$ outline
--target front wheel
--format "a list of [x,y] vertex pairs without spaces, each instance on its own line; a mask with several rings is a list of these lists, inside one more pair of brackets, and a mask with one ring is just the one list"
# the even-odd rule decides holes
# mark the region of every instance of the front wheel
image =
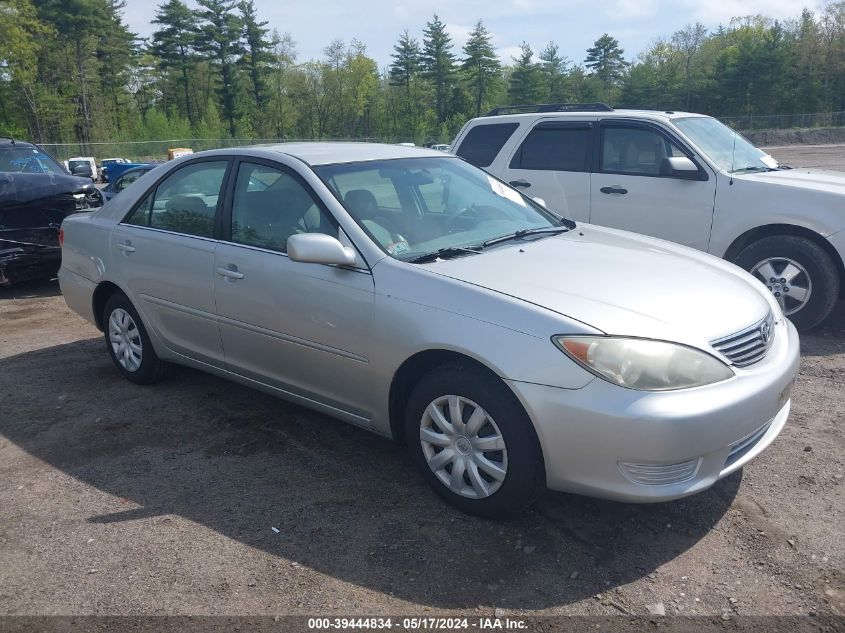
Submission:
[[538,441],[529,418],[520,404],[502,382],[477,370],[459,365],[447,365],[435,369],[421,379],[411,394],[406,410],[405,428],[408,447],[414,460],[428,482],[442,498],[467,513],[494,518],[510,516],[519,512],[532,502],[542,488],[543,478],[543,463]]
[[761,239],[747,247],[736,257],[735,263],[748,271],[767,286],[780,305],[784,315],[790,319],[799,330],[808,330],[822,322],[834,308],[839,296],[840,281],[836,265],[828,253],[814,241],[800,236],[775,235]]

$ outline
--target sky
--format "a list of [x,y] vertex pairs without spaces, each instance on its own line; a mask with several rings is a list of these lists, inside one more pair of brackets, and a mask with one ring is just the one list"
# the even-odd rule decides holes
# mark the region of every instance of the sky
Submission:
[[[389,65],[393,46],[404,28],[420,40],[425,22],[436,12],[445,23],[455,44],[454,51],[458,56],[469,32],[480,17],[491,34],[499,57],[507,64],[517,54],[521,41],[528,41],[536,55],[550,40],[558,43],[561,53],[577,64],[583,63],[586,49],[605,32],[618,39],[627,59],[633,59],[658,37],[668,37],[686,24],[700,21],[710,29],[729,22],[731,17],[762,14],[779,19],[798,17],[803,6],[817,11],[822,0],[437,0],[285,0],[254,0],[260,18],[269,22],[268,27],[291,35],[295,42],[299,61],[321,58],[326,45],[334,39],[348,41],[354,37],[364,43],[370,56],[383,68]],[[131,30],[143,37],[149,37],[155,29],[151,21],[161,0],[127,0],[124,17]],[[187,0],[188,6],[195,6],[194,0]]]

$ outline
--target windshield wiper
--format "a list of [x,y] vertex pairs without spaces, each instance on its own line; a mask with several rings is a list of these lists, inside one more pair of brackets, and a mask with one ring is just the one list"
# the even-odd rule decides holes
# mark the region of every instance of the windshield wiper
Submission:
[[465,254],[480,254],[482,247],[478,246],[470,247],[448,247],[414,257],[405,261],[412,263],[423,263],[437,260],[438,259],[453,257]]
[[522,229],[510,234],[490,239],[482,243],[482,247],[486,247],[492,245],[515,239],[519,239],[528,236],[540,234],[555,234],[569,231],[572,228],[568,226],[558,226],[554,227],[548,227],[529,229]]
[[748,166],[740,168],[734,169],[728,173],[735,173],[753,171],[774,171],[777,169],[761,165],[756,166]]

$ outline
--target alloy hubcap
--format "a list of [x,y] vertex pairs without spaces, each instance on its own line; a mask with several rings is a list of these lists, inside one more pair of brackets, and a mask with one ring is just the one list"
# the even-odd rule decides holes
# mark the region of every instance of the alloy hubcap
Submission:
[[751,268],[750,272],[763,282],[778,301],[783,312],[787,316],[794,314],[804,307],[810,299],[812,288],[812,281],[805,268],[794,260],[783,257],[773,257],[763,260]]
[[444,395],[431,402],[425,410],[420,421],[420,440],[424,455],[429,467],[442,483],[453,492],[467,498],[479,499],[492,495],[501,487],[507,472],[507,451],[502,433],[491,416],[481,407],[470,399],[455,395]]
[[139,330],[130,314],[120,307],[111,312],[109,320],[109,340],[116,359],[125,370],[132,372],[137,371],[142,361],[142,343]]

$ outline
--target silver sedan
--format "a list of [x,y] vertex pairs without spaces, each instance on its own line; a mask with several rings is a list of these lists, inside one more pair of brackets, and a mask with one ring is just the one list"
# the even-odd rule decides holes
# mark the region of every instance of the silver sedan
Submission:
[[544,487],[627,501],[665,501],[702,491],[764,451],[785,425],[799,356],[798,335],[764,285],[728,262],[667,242],[570,221],[459,158],[436,151],[391,145],[315,143],[211,151],[178,159],[152,170],[98,211],[71,216],[63,223],[61,286],[68,305],[103,330],[106,347],[120,373],[140,385],[160,381],[171,363],[191,366],[279,396],[405,443],[425,478],[441,496],[467,512],[490,516],[510,515],[529,504]]

